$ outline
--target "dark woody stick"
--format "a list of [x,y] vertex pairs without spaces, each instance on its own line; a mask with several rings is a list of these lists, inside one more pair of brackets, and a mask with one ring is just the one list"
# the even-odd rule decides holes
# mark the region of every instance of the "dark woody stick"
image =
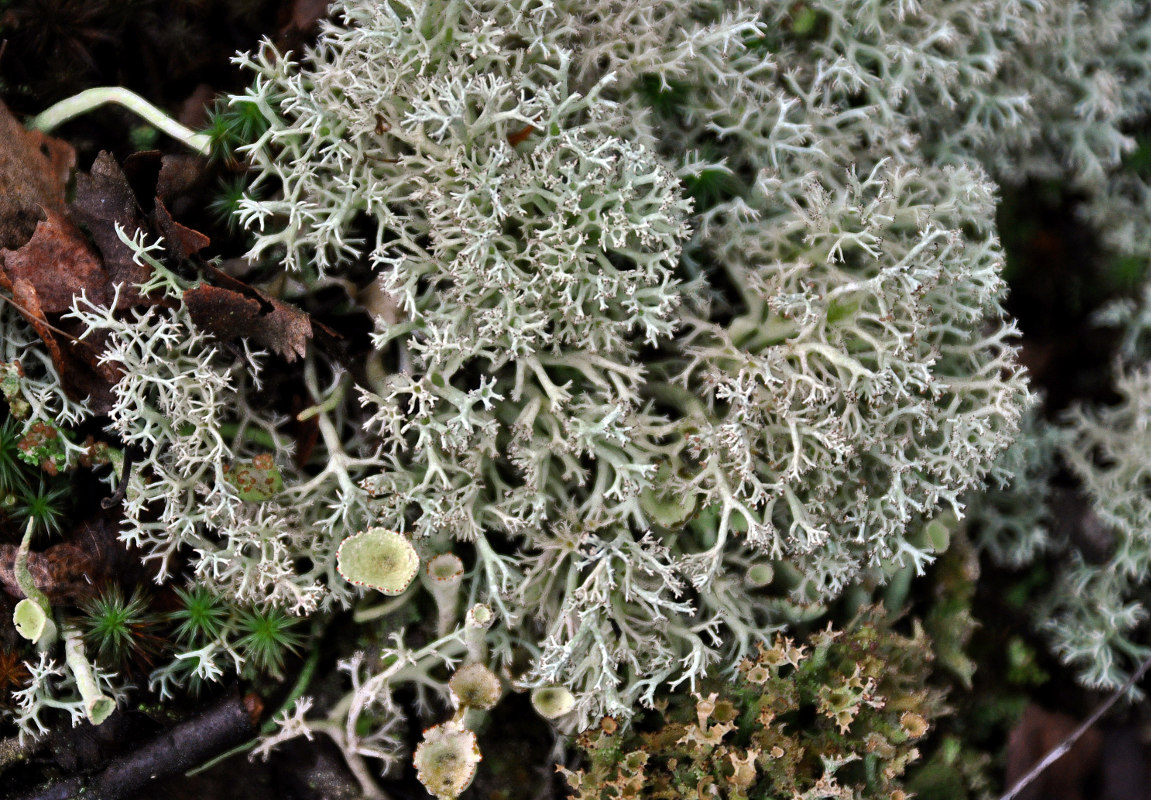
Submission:
[[118,800],[139,791],[155,780],[182,772],[255,735],[263,708],[262,702],[255,694],[228,698],[194,718],[182,722],[139,749],[113,761],[102,771],[91,776],[77,776],[61,781],[44,784],[24,794],[10,797],[6,800],[68,800],[80,796],[88,800]]

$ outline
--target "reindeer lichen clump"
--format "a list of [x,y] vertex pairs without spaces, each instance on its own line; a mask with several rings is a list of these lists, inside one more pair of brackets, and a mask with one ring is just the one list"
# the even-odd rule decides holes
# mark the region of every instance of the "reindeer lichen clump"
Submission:
[[[948,48],[925,39],[899,58],[928,70],[890,70],[855,53],[848,38],[874,28],[862,17],[801,31],[781,7],[729,9],[718,3],[625,3],[606,11],[595,3],[341,2],[317,45],[297,61],[266,48],[239,60],[258,77],[233,103],[261,108],[269,126],[247,150],[263,194],[240,202],[240,220],[257,235],[250,257],[274,254],[306,280],[336,273],[364,260],[375,267],[385,306],[373,343],[394,370],[361,387],[383,466],[362,475],[379,525],[403,533],[434,554],[452,546],[465,561],[464,591],[496,611],[492,657],[505,664],[519,641],[538,654],[524,684],[570,688],[582,725],[607,712],[626,716],[664,687],[699,681],[709,666],[743,658],[780,623],[779,600],[742,590],[747,571],[787,561],[795,600],[828,598],[862,576],[929,562],[933,552],[911,536],[943,506],[955,508],[1012,438],[1028,396],[1000,304],[1002,257],[993,225],[994,187],[976,165],[938,166],[916,146],[916,109],[952,78]],[[933,26],[926,11],[903,23],[904,37]]]
[[[484,672],[485,696],[530,689],[538,711],[564,728],[586,728],[608,713],[623,721],[676,689],[692,689],[773,646],[773,633],[860,581],[883,581],[900,569],[922,570],[942,545],[923,527],[983,481],[1014,436],[1030,397],[1003,309],[1002,253],[994,226],[996,189],[963,138],[948,142],[926,115],[941,103],[959,113],[992,97],[998,68],[986,49],[1014,24],[1036,24],[1030,3],[772,3],[410,0],[339,0],[315,45],[296,58],[265,46],[236,60],[255,76],[245,93],[229,98],[255,139],[239,149],[256,176],[235,217],[253,236],[249,253],[298,305],[338,289],[376,319],[350,370],[321,348],[301,346],[298,379],[315,404],[295,414],[318,429],[316,447],[298,464],[281,410],[261,405],[267,357],[242,340],[224,347],[199,327],[169,253],[141,233],[121,237],[166,301],[129,314],[78,297],[72,312],[124,373],[114,389],[108,430],[144,455],[128,476],[122,538],[161,566],[161,580],[180,562],[214,593],[303,615],[352,606],[361,587],[394,597],[354,612],[363,624],[419,606],[433,610],[413,647],[389,626],[390,646],[339,663],[351,689],[326,720],[301,701],[265,745],[321,731],[337,742],[366,786],[365,757],[395,764],[405,742],[395,686],[463,701],[448,677]],[[430,729],[414,758],[435,792],[448,797],[471,781],[477,760],[469,713]],[[203,646],[211,673],[222,653],[242,654],[221,631]],[[177,678],[171,664],[155,672],[162,690]]]

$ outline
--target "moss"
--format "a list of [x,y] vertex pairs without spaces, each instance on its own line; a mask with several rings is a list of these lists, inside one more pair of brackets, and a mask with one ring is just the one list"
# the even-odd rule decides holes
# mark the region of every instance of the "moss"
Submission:
[[771,648],[761,647],[756,658],[742,661],[733,679],[716,676],[696,695],[673,695],[662,712],[649,715],[627,731],[609,723],[580,735],[578,745],[589,761],[584,771],[563,771],[577,798],[584,800],[617,800],[705,795],[728,798],[819,797],[888,798],[900,795],[905,768],[919,757],[918,744],[944,709],[942,693],[925,683],[933,657],[930,640],[917,623],[909,637],[892,630],[881,607],[871,607],[843,630],[825,629],[801,644],[778,636]]

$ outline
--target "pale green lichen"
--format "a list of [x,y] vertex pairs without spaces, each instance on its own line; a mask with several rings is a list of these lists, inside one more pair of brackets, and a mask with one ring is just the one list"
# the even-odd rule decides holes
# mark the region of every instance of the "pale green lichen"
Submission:
[[369,587],[387,595],[399,595],[412,583],[419,569],[419,558],[412,544],[401,534],[381,528],[373,528],[349,537],[343,541],[337,554],[337,565],[341,575],[347,580],[357,585]]
[[[1086,218],[1101,226],[1132,122],[1148,111],[1145,3],[925,2],[677,2],[342,0],[313,48],[291,57],[266,46],[240,58],[254,85],[229,101],[264,120],[244,150],[258,185],[238,206],[263,272],[301,306],[337,295],[376,323],[349,369],[313,347],[287,383],[307,397],[296,421],[315,426],[318,443],[302,465],[280,407],[257,392],[268,359],[238,340],[238,356],[197,328],[181,299],[182,279],[161,244],[137,230],[121,237],[168,303],[148,310],[112,310],[78,297],[73,315],[121,368],[108,433],[146,455],[128,477],[122,539],[158,564],[162,581],[180,564],[211,592],[306,614],[351,606],[361,593],[338,572],[401,597],[355,613],[391,627],[436,603],[436,621],[419,620],[421,649],[362,655],[342,663],[348,694],[329,720],[296,718],[291,731],[321,730],[335,740],[366,787],[365,758],[393,765],[404,752],[394,685],[413,685],[424,708],[463,659],[502,675],[529,660],[516,689],[571,694],[570,724],[581,728],[608,712],[622,719],[769,647],[778,627],[812,617],[853,583],[911,578],[954,541],[940,513],[963,514],[963,498],[992,475],[1031,399],[1016,358],[1015,327],[1004,315],[995,185],[1066,173],[1088,200]],[[89,412],[61,392],[51,363],[11,310],[2,310],[6,339],[4,391],[21,414],[68,429]],[[875,687],[849,672],[813,702],[814,711],[853,732]],[[1076,652],[1110,652],[1140,618],[1133,578],[1118,588],[1082,579],[1120,639]],[[1072,425],[1084,444],[1115,428],[1141,442],[1128,400],[1111,412],[1081,411]],[[227,636],[188,644],[183,672],[217,679],[235,642]],[[1113,465],[1069,463],[1090,492],[1142,476],[1117,446]],[[1048,546],[1016,517],[986,544],[1021,562]],[[379,537],[394,545],[397,572],[341,562]],[[1145,186],[1127,179],[1114,201],[1141,219]],[[1133,222],[1107,246],[1128,255],[1145,250]],[[1097,637],[1100,619],[1055,615],[1064,630]],[[429,565],[426,591],[409,589],[419,553]],[[729,766],[739,785],[754,775],[745,753]],[[163,692],[176,684],[169,664],[154,673]],[[260,456],[274,466],[237,479]],[[1115,539],[1129,550],[1142,540],[1130,532]],[[953,668],[969,678],[969,664],[952,652]]]
[[[665,685],[696,680],[710,663],[747,654],[780,615],[743,588],[744,561],[786,559],[800,575],[792,597],[827,598],[883,563],[926,565],[935,550],[910,538],[943,505],[955,509],[1011,438],[1028,397],[1002,310],[1001,252],[993,230],[994,186],[972,165],[941,167],[911,146],[918,120],[908,110],[964,80],[939,65],[977,59],[973,42],[945,46],[923,34],[935,25],[927,8],[874,23],[867,8],[813,9],[844,20],[788,39],[781,7],[728,9],[712,3],[623,4],[605,15],[596,3],[484,5],[432,1],[389,4],[339,2],[319,46],[295,61],[266,48],[240,60],[258,79],[235,103],[262,110],[268,130],[246,150],[263,184],[281,192],[241,202],[240,219],[257,235],[250,256],[281,255],[288,270],[333,275],[365,257],[380,274],[377,294],[389,300],[373,342],[399,369],[370,381],[362,395],[384,463],[362,483],[374,496],[377,523],[421,540],[454,539],[475,549],[466,591],[498,612],[501,660],[519,636],[540,647],[528,684],[570,686],[585,724],[594,711],[626,714]],[[855,53],[850,42],[877,36],[904,45],[893,73]],[[375,233],[364,240],[351,233],[364,218]],[[823,53],[839,56],[837,71],[821,69]]]
[[477,765],[482,759],[474,733],[454,722],[448,722],[425,731],[423,739],[416,750],[413,759],[419,780],[431,794],[440,800],[453,800],[469,786],[475,775]]

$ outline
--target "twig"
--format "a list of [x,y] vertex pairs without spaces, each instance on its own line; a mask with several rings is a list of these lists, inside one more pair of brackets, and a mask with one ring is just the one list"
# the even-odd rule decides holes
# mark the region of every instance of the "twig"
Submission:
[[[288,711],[305,692],[313,679],[319,660],[321,648],[313,646],[307,660],[304,664],[294,685],[276,712],[269,716],[259,730],[258,734],[269,735],[277,728],[276,717]],[[220,762],[235,755],[252,750],[260,740],[255,738],[238,745],[204,762],[194,766],[185,772],[185,777],[191,777],[199,773],[210,769]],[[319,624],[314,626],[313,635]]]
[[8,303],[14,307],[19,311],[27,318],[35,318],[49,330],[69,340],[74,344],[89,346],[88,343],[50,324],[41,316],[35,315],[24,306],[12,298],[4,295],[0,294],[0,300]]
[[62,739],[69,734],[71,729],[58,729],[51,734],[38,737],[21,737],[17,735],[0,739],[0,776],[12,766],[26,761],[44,749],[56,749],[62,746]]
[[113,761],[101,772],[92,777],[80,776],[44,784],[25,794],[10,796],[7,800],[68,800],[81,796],[87,800],[117,800],[137,793],[154,780],[174,775],[248,737],[253,734],[262,705],[254,694],[242,697],[233,696],[192,719],[182,722],[139,749]]
[[1148,657],[1140,666],[1138,670],[1101,705],[1079,726],[1066,737],[1017,782],[1010,789],[1007,793],[1001,796],[1000,800],[1014,800],[1020,793],[1052,764],[1068,752],[1078,739],[1084,734],[1123,696],[1151,669],[1151,657]]
[[103,499],[100,504],[102,509],[108,510],[120,504],[125,499],[129,479],[134,459],[134,449],[131,447],[126,447],[124,451],[122,470],[121,476],[114,494]]

